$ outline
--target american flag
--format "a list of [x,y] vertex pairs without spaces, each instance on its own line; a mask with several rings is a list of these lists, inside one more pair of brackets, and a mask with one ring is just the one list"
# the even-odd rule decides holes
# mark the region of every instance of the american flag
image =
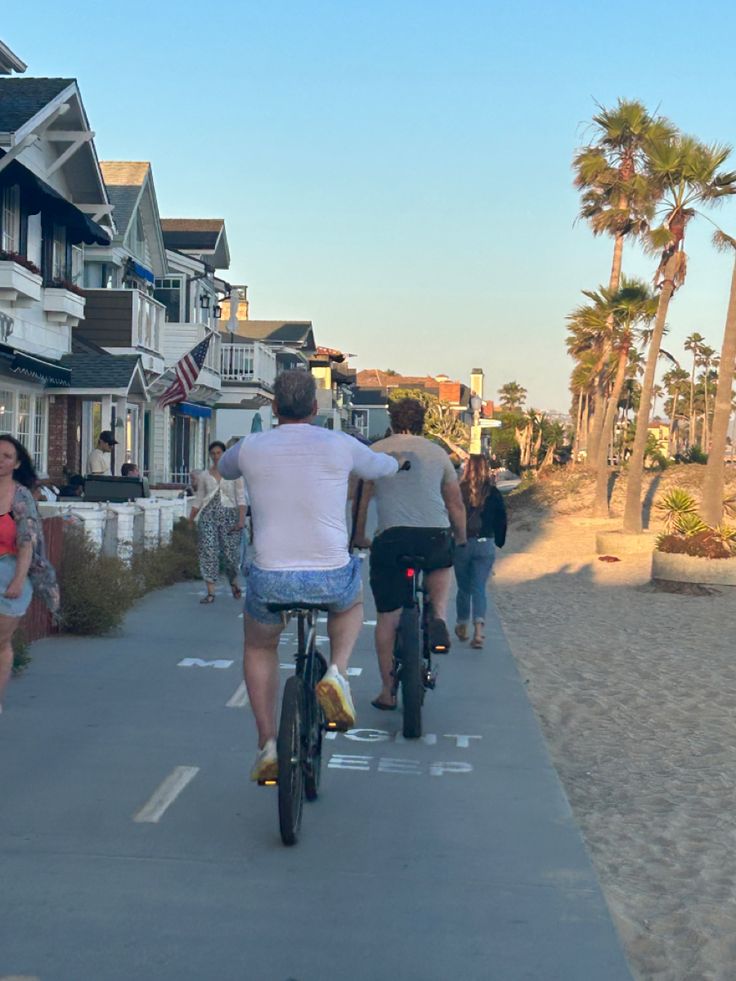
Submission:
[[175,368],[175,379],[158,400],[158,406],[162,408],[183,401],[194,386],[206,358],[210,342],[213,334],[209,333],[205,339],[200,342],[180,359]]

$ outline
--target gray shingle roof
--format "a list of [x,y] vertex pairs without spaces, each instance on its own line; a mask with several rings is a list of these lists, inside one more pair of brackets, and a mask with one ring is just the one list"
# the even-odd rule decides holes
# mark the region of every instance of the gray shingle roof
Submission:
[[[311,340],[312,322],[296,322],[247,320],[238,322],[238,334],[232,339],[237,343],[240,338],[247,340],[258,340],[295,345],[302,344]],[[221,324],[221,330],[227,333],[227,321],[223,320]]]
[[114,218],[119,238],[123,239],[130,223],[135,206],[140,194],[140,187],[132,186],[113,186],[107,185],[107,190],[110,201],[114,208]]
[[70,355],[64,355],[61,360],[62,366],[71,369],[72,374],[70,388],[109,389],[123,389],[128,387],[139,360],[138,355],[119,355],[84,353],[75,353]]
[[74,83],[73,79],[52,78],[2,77],[0,81],[0,132],[15,132],[21,127],[62,91]]

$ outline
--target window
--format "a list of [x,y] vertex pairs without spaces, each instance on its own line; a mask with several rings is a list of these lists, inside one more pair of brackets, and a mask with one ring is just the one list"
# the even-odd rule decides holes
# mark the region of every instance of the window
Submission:
[[76,246],[72,246],[71,251],[71,281],[76,285],[81,285],[83,281],[84,269],[84,251],[82,247]]
[[2,213],[0,217],[0,225],[2,229],[2,234],[0,246],[4,252],[20,253],[20,189],[17,185],[5,189],[2,193]]
[[8,390],[0,390],[0,431],[9,434],[14,434],[14,424],[15,392]]
[[182,277],[175,276],[173,277],[157,278],[155,281],[154,298],[166,307],[166,320],[170,322],[183,323],[182,313],[183,309],[182,296]]
[[0,390],[0,432],[7,433],[19,440],[27,449],[38,473],[42,474],[46,472],[46,464],[48,436],[48,401],[44,396],[8,388]]
[[366,437],[368,436],[368,410],[353,410],[353,425],[358,431],[362,435]]
[[191,417],[172,413],[170,417],[170,478],[172,483],[187,483],[190,475],[192,455],[192,425],[194,421]]
[[70,274],[67,259],[66,227],[55,223],[53,227],[52,250],[52,281],[57,282],[67,280]]

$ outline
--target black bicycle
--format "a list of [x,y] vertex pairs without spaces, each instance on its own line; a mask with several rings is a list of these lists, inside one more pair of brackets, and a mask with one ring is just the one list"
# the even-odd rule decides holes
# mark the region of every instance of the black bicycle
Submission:
[[406,597],[402,609],[394,649],[393,690],[394,698],[401,691],[403,710],[403,737],[413,739],[422,737],[422,710],[426,691],[436,687],[436,675],[432,666],[432,653],[447,653],[447,648],[443,645],[430,646],[429,627],[433,614],[432,605],[420,570],[425,557],[405,555],[400,557],[399,562],[407,577]]
[[296,672],[286,682],[283,694],[277,744],[278,766],[278,780],[259,781],[262,786],[278,785],[278,806],[280,833],[284,845],[296,844],[301,823],[304,797],[310,802],[318,798],[321,772],[322,731],[326,729],[337,730],[339,726],[325,721],[314,690],[327,671],[326,660],[316,647],[316,615],[324,609],[317,605],[293,604],[269,605],[269,611],[281,613],[286,617],[295,617],[297,622]]

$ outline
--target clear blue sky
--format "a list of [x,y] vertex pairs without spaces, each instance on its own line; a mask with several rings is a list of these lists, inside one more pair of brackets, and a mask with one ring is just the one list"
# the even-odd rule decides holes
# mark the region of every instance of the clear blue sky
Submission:
[[[113,6],[80,0],[71,5],[40,0],[4,5],[1,36],[29,65],[29,74],[77,76],[102,159],[150,159],[163,216],[225,217],[233,260],[229,278],[249,285],[253,318],[312,318],[319,343],[356,352],[359,366],[466,376],[475,365],[485,368],[489,392],[512,378],[527,387],[533,406],[567,409],[569,364],[564,349],[565,314],[579,301],[579,290],[607,280],[611,247],[574,222],[577,200],[570,182],[570,159],[597,101],[610,105],[619,96],[640,98],[704,140],[734,141],[736,11],[722,0],[704,10],[678,0],[662,5],[623,0],[617,4],[392,0],[161,2],[134,0]],[[669,346],[679,353],[684,336],[697,329],[719,348],[730,276],[729,260],[712,252],[706,228],[689,233],[689,280],[672,305]],[[653,263],[629,252],[624,271],[650,276]],[[736,201],[720,213],[726,228],[736,231]]]

